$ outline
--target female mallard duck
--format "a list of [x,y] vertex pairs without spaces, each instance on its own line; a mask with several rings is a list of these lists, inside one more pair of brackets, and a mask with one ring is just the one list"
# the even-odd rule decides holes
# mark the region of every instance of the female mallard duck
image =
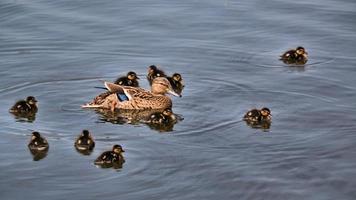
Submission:
[[149,81],[150,85],[152,84],[153,80],[157,77],[166,77],[165,73],[161,70],[156,67],[155,65],[152,65],[148,67],[148,71],[147,80]]
[[152,81],[151,91],[148,91],[141,88],[137,88],[128,86],[122,86],[107,82],[104,83],[109,92],[103,93],[98,96],[91,102],[82,106],[84,108],[102,108],[111,109],[113,112],[115,109],[132,110],[160,109],[171,108],[172,106],[172,102],[170,98],[164,94],[169,93],[173,95],[181,97],[182,96],[173,91],[172,87],[167,79],[163,77],[157,77]]
[[139,87],[139,84],[137,80],[140,78],[138,77],[137,77],[136,73],[131,71],[129,72],[128,72],[126,76],[120,77],[115,81],[115,84],[126,86]]
[[244,120],[248,122],[252,122],[257,123],[265,121],[270,121],[271,119],[271,110],[265,107],[260,110],[257,109],[253,109],[247,112],[244,117]]
[[285,52],[285,53],[280,56],[281,57],[280,60],[287,64],[305,64],[308,60],[308,53],[306,52],[304,47],[303,47],[300,46],[295,49],[289,50]]
[[33,132],[31,138],[30,142],[29,142],[28,146],[31,152],[40,152],[47,151],[49,147],[47,140],[41,136],[39,132]]
[[123,150],[121,145],[114,145],[111,151],[107,151],[102,153],[94,162],[95,165],[100,165],[106,167],[110,167],[115,164],[121,164],[125,162],[125,160],[122,154],[122,153],[126,151]]
[[9,111],[10,113],[19,114],[32,114],[36,113],[38,109],[37,106],[37,101],[34,96],[29,96],[24,100],[20,100],[15,103],[11,108]]
[[76,140],[74,145],[78,151],[92,151],[95,146],[95,143],[93,138],[88,130],[83,130],[82,132]]
[[182,77],[179,73],[175,73],[171,76],[173,77],[167,77],[167,78],[172,86],[172,87],[177,93],[181,93],[185,85],[184,84]]

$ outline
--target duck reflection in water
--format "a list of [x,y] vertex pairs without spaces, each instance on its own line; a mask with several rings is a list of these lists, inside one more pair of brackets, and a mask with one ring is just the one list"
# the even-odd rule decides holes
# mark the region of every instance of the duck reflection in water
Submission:
[[245,114],[243,119],[246,123],[249,126],[253,128],[262,129],[266,130],[270,129],[272,117],[271,112],[269,108],[263,107],[265,108],[259,109],[253,109],[249,111]]
[[30,143],[29,141],[28,147],[30,151],[33,156],[33,160],[36,161],[38,161],[46,157],[49,147],[47,140],[43,137],[41,136],[39,132],[33,132],[31,138]]
[[161,132],[168,132],[173,131],[174,126],[178,121],[182,121],[184,118],[179,115],[173,113],[169,107],[165,109],[145,110],[116,110],[115,112],[105,109],[96,109],[96,111],[100,116],[99,120],[103,122],[109,122],[115,124],[131,124],[135,125],[140,124],[145,124],[154,130]]

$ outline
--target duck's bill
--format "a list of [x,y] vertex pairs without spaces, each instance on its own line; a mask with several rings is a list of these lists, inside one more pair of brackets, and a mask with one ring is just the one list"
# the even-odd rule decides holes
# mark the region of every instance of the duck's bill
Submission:
[[182,97],[182,95],[177,93],[176,92],[172,90],[168,90],[168,93],[178,97]]

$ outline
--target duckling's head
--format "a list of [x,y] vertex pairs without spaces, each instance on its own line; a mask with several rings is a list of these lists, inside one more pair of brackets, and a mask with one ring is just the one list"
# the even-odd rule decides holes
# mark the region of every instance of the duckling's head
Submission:
[[260,110],[262,111],[260,111],[262,116],[264,117],[268,117],[272,114],[271,113],[270,109],[269,109],[265,107]]
[[176,117],[170,108],[166,108],[162,113],[164,116],[168,117],[172,120],[176,120]]
[[157,69],[158,68],[154,65],[152,65],[148,67],[148,73],[150,74],[155,73],[155,72]]
[[172,76],[173,80],[178,81],[176,82],[181,82],[182,80],[182,76],[178,73],[174,73]]
[[81,135],[84,137],[89,137],[90,136],[90,132],[87,130],[83,130]]
[[116,153],[121,154],[119,153],[125,152],[122,147],[121,145],[114,145],[112,149],[113,152]]
[[131,71],[129,72],[128,72],[127,77],[129,80],[133,80],[140,79],[138,78],[136,73],[132,71]]
[[39,132],[32,132],[32,135],[31,140],[34,140],[38,138],[41,138],[41,136]]
[[26,102],[31,105],[36,105],[37,101],[35,98],[36,97],[30,96],[29,95],[26,99]]
[[300,55],[306,54],[305,48],[301,46],[300,46],[296,48],[296,52],[299,56]]
[[163,95],[167,93],[171,94],[175,96],[181,97],[181,95],[176,93],[173,89],[170,83],[167,79],[168,78],[162,77],[158,77],[154,79],[153,80],[151,88],[152,93],[156,94],[160,94]]

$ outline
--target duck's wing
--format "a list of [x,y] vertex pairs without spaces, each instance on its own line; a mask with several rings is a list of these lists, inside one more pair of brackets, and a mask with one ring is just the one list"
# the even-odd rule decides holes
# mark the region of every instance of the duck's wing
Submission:
[[139,88],[128,86],[123,86],[115,84],[109,82],[105,82],[105,86],[111,93],[115,93],[117,94],[119,99],[123,101],[127,100],[131,100],[135,98],[146,98],[152,97],[152,94],[149,92],[141,88]]

